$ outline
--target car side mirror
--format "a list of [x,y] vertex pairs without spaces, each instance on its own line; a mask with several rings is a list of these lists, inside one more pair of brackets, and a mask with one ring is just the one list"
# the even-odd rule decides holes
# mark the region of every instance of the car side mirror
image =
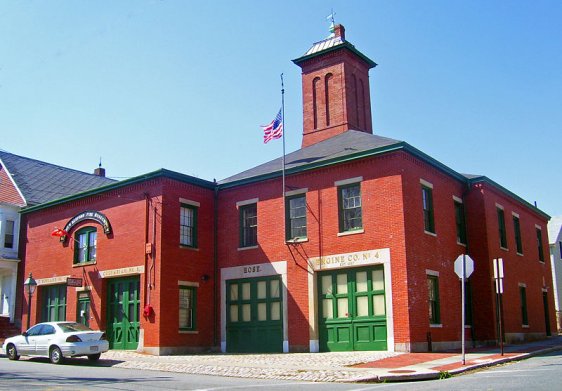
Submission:
[[28,335],[27,331],[26,331],[22,333],[22,336],[27,337]]

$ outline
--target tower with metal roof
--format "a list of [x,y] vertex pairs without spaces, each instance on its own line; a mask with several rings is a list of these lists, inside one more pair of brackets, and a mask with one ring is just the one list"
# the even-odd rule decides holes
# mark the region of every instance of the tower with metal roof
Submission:
[[345,30],[343,25],[339,24],[334,27],[334,33],[326,39],[316,43],[301,57],[292,61],[302,69],[303,110],[303,133],[302,148],[314,144],[349,130],[357,130],[372,134],[372,124],[370,103],[369,70],[378,65],[359,51],[345,39]]

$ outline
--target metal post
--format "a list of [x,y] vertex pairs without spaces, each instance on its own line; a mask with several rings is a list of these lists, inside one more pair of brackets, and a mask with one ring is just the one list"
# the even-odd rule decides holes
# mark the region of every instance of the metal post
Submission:
[[462,295],[461,302],[462,311],[461,318],[461,339],[462,359],[462,363],[464,366],[466,362],[465,359],[465,291],[466,269],[466,256],[467,255],[463,254],[462,263],[462,267],[461,290],[461,297]]
[[28,330],[30,327],[31,308],[31,306],[32,294],[29,294],[28,299],[28,313],[27,322],[27,326],[26,330]]

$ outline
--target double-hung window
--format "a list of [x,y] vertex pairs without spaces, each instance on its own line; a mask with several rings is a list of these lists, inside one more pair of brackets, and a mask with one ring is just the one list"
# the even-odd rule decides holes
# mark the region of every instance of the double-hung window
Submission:
[[538,251],[539,261],[543,263],[545,262],[543,249],[542,238],[542,232],[541,228],[537,226],[536,229],[537,245]]
[[196,287],[192,286],[179,286],[179,330],[196,330],[196,318],[195,314],[196,304]]
[[306,214],[307,210],[306,203],[306,194],[298,194],[286,197],[286,214],[287,212],[286,221],[286,240],[292,240],[305,239],[307,236],[307,223]]
[[181,203],[180,208],[180,245],[185,246],[192,247],[196,248],[198,246],[197,241],[197,228],[198,208],[194,205]]
[[424,231],[435,234],[434,210],[433,201],[432,186],[424,181],[422,181],[421,189],[422,195],[422,203],[424,223]]
[[514,232],[515,238],[516,248],[516,252],[519,254],[523,254],[522,239],[521,234],[520,221],[519,216],[514,214],[513,217]]
[[240,225],[240,248],[248,247],[252,247],[257,245],[257,203],[251,203],[253,204],[242,205],[239,207]]
[[4,244],[4,248],[13,248],[14,244],[14,232],[15,222],[12,220],[6,220],[5,223]]
[[363,228],[362,221],[362,205],[360,183],[355,183],[338,187],[339,215],[339,233],[361,230]]
[[521,313],[522,325],[528,325],[528,314],[527,309],[526,290],[526,286],[522,285],[519,286],[520,297]]
[[77,264],[92,262],[96,262],[97,244],[97,232],[96,228],[92,227],[84,227],[76,232],[75,237],[75,254],[74,263]]
[[499,207],[497,207],[497,213],[498,223],[499,235],[500,247],[506,249],[507,249],[507,237],[506,232],[505,217],[503,208]]
[[464,211],[464,204],[460,201],[455,199],[454,201],[455,215],[456,227],[457,239],[457,243],[462,244],[466,244],[466,229]]
[[432,275],[427,275],[427,280],[429,303],[429,318],[430,324],[440,324],[440,314],[439,291],[438,276]]

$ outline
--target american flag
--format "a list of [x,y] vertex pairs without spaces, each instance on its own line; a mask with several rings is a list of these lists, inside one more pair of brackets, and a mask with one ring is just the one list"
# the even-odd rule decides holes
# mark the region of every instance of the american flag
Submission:
[[266,143],[273,139],[280,139],[283,135],[283,127],[282,110],[280,109],[273,121],[270,124],[261,126],[264,132],[264,143]]

